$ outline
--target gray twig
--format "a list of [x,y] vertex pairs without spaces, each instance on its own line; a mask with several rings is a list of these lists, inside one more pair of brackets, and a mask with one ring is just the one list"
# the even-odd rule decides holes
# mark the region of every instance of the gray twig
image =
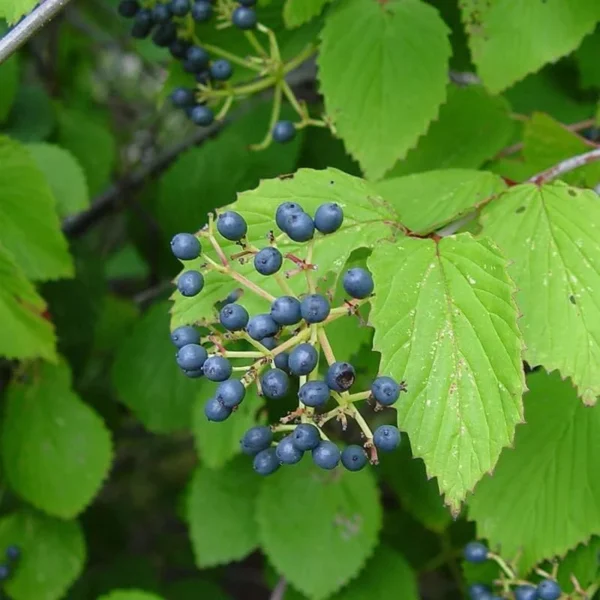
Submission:
[[283,600],[287,589],[287,582],[282,576],[278,582],[275,588],[274,588],[270,597],[270,600]]
[[595,148],[594,150],[566,159],[544,171],[531,177],[527,182],[534,183],[539,185],[550,181],[557,178],[566,173],[586,165],[600,160],[600,148]]

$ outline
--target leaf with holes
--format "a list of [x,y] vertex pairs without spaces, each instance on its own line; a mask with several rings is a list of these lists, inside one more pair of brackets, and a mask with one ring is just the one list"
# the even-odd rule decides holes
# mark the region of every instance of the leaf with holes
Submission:
[[600,205],[597,194],[590,190],[583,190],[559,182],[540,187],[532,184],[514,186],[484,209],[481,216],[484,234],[490,236],[512,262],[509,271],[519,289],[517,301],[523,316],[519,323],[525,342],[525,359],[533,366],[542,364],[549,371],[559,369],[563,376],[571,376],[585,403],[593,404],[600,393],[600,304],[597,299],[600,292],[600,247],[597,242],[600,232]]
[[600,470],[600,410],[587,407],[578,401],[574,388],[569,381],[562,381],[557,373],[536,372],[528,376],[529,393],[525,397],[525,413],[527,424],[518,427],[514,449],[504,450],[492,477],[483,478],[469,502],[469,516],[476,521],[479,535],[488,539],[492,545],[501,544],[503,556],[511,557],[520,552],[519,569],[523,573],[543,559],[565,554],[569,549],[594,534],[600,534],[600,480],[597,475]]
[[[301,169],[292,176],[262,181],[258,188],[239,194],[237,201],[228,207],[242,214],[248,222],[248,240],[259,247],[267,246],[267,233],[273,230],[278,233],[274,219],[276,210],[281,203],[290,201],[298,203],[312,216],[320,204],[327,202],[336,202],[343,208],[345,215],[343,226],[333,235],[315,234],[312,263],[318,265],[317,276],[320,280],[331,272],[338,276],[352,251],[362,247],[373,247],[383,239],[390,238],[398,231],[397,216],[391,207],[381,199],[367,182],[334,169],[317,170]],[[224,274],[210,270],[205,272],[205,287],[197,297],[187,298],[175,291],[171,327],[207,320],[215,321],[214,304],[225,299],[231,291],[244,286]],[[233,264],[234,270],[260,285],[271,295],[280,295],[281,291],[275,278],[258,275],[250,261],[242,266]],[[239,301],[252,313],[268,311],[269,303],[261,297],[247,290]],[[307,245],[295,243],[285,237],[278,245],[282,253],[292,253],[302,258],[307,257]],[[226,256],[240,252],[240,246],[225,240],[217,234]],[[297,291],[304,291],[305,281],[301,275],[289,279],[290,285]],[[185,268],[201,268],[204,259],[202,255],[194,261],[186,261]],[[207,240],[202,238],[203,250],[214,260],[218,260]],[[282,270],[293,269],[295,265],[290,261],[286,261]]]
[[515,288],[506,271],[505,261],[496,248],[487,240],[476,241],[469,233],[440,240],[406,238],[395,244],[380,244],[367,261],[376,283],[370,320],[375,328],[374,349],[381,352],[381,371],[408,383],[408,392],[397,405],[399,427],[409,434],[414,455],[423,458],[429,475],[437,477],[440,489],[455,514],[466,495],[483,475],[494,467],[502,449],[513,441],[515,425],[523,419],[521,397],[524,386],[521,358],[522,341],[517,325],[517,308],[513,298]]

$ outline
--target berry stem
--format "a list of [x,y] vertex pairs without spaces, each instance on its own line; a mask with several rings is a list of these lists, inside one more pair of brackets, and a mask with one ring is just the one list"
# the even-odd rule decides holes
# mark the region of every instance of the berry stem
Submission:
[[239,97],[240,96],[245,96],[254,94],[269,88],[276,84],[277,80],[275,76],[267,76],[252,83],[223,90],[219,90],[209,89],[205,91],[204,95],[206,99],[225,97],[232,95]]
[[270,45],[270,54],[273,60],[279,64],[281,63],[281,56],[278,44],[276,37],[274,33],[271,29],[260,23],[257,24],[257,29],[268,36],[269,41]]
[[488,554],[488,558],[495,561],[499,565],[502,570],[508,577],[511,580],[515,579],[515,573],[510,567],[505,560],[495,553],[489,552]]
[[[315,286],[314,281],[312,275],[312,269],[306,269],[305,271],[308,289],[310,294],[315,294]],[[308,244],[306,260],[305,261],[306,265],[311,265],[312,261],[314,246],[314,238],[312,238]]]
[[249,334],[244,331],[240,333],[240,338],[245,340],[249,343],[259,351],[261,357],[271,357],[271,352],[266,348],[258,341],[253,339]]
[[371,392],[370,390],[368,391],[360,392],[358,393],[350,394],[344,397],[347,402],[355,402],[367,399],[371,396]]
[[223,105],[215,117],[215,121],[222,121],[226,116],[230,109],[233,104],[234,98],[233,96],[229,96],[225,101]]
[[299,54],[283,66],[283,73],[287,74],[298,67],[309,58],[316,53],[317,47],[311,43],[306,46]]
[[215,45],[203,43],[197,40],[198,44],[205,48],[208,52],[229,60],[231,62],[252,70],[261,72],[263,67],[249,60],[242,58]]
[[232,371],[241,371],[245,372],[249,370],[252,366],[253,365],[246,365],[244,366],[236,366],[232,367]]
[[[268,53],[259,41],[252,31],[245,31],[244,34],[246,38],[255,51],[260,55],[264,57],[268,57],[269,55]],[[261,26],[260,24],[257,24],[257,28]]]
[[367,442],[370,444],[372,443],[373,435],[371,430],[368,424],[362,415],[358,410],[353,404],[349,404],[345,412],[350,416],[355,419],[361,430],[367,438]]
[[293,291],[291,287],[282,275],[278,271],[274,277],[276,281],[280,287],[283,292],[289,296],[296,298],[297,294]]
[[222,354],[228,358],[260,358],[265,356],[263,352],[245,351],[226,351]]
[[310,333],[310,328],[305,328],[299,333],[278,346],[272,351],[272,355],[276,356],[285,351],[295,346],[309,337]]
[[330,365],[336,362],[334,354],[328,338],[324,328],[319,326],[318,337],[319,341],[324,354],[327,361],[329,365]]
[[276,433],[277,432],[293,431],[296,429],[296,425],[281,424],[271,425],[271,430]]
[[272,131],[275,124],[278,120],[281,112],[282,94],[281,84],[277,83],[274,88],[272,109],[268,128],[263,140],[258,144],[249,147],[253,150],[262,150],[269,146],[272,139]]
[[288,83],[283,78],[281,82],[282,89],[284,94],[294,109],[298,113],[303,123],[308,117],[308,116],[305,108],[302,107]]

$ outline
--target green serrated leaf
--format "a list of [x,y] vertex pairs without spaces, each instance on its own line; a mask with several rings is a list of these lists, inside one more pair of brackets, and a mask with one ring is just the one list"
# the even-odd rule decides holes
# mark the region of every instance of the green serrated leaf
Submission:
[[7,121],[5,125],[4,132],[11,137],[23,142],[31,142],[43,140],[50,136],[55,126],[55,118],[54,107],[48,94],[43,88],[33,85],[20,85],[17,94]]
[[[275,226],[274,218],[277,207],[283,202],[290,201],[300,203],[308,213],[313,214],[319,205],[325,202],[337,202],[346,213],[342,227],[332,236],[316,234],[312,262],[318,265],[318,277],[323,278],[329,273],[339,274],[351,252],[359,247],[371,247],[394,234],[396,216],[392,209],[378,196],[366,182],[333,169],[321,170],[301,169],[292,176],[262,181],[258,188],[239,194],[237,202],[229,207],[241,213],[248,222],[248,237],[251,242],[260,246],[266,245],[266,236]],[[214,319],[213,304],[224,299],[233,290],[241,285],[224,274],[211,271],[205,274],[205,286],[201,294],[193,298],[185,298],[177,291],[173,296],[175,303],[172,309],[172,328],[185,324]],[[235,265],[235,270],[261,286],[272,294],[282,293],[275,280],[258,275],[251,262],[241,266]],[[251,313],[268,310],[268,303],[262,298],[246,290],[240,301]],[[288,238],[279,243],[282,252],[306,256],[306,244],[292,243]],[[239,246],[228,242],[223,244],[224,252],[229,256],[239,251]],[[302,290],[306,280],[299,277],[289,279],[291,287]],[[202,256],[195,261],[186,261],[186,269],[199,267],[203,261]],[[287,262],[285,268],[293,268],[293,263]],[[209,255],[216,257],[208,250]]]
[[559,369],[562,375],[572,377],[585,403],[593,404],[600,393],[600,309],[596,297],[600,290],[600,248],[597,242],[600,229],[600,204],[595,192],[570,187],[562,182],[541,186],[526,184],[513,187],[481,211],[483,234],[492,238],[512,262],[509,271],[518,288],[517,301],[523,316],[518,323],[525,340],[524,358],[533,366],[542,364],[547,370]]
[[387,175],[387,178],[436,169],[449,168],[478,168],[509,144],[514,130],[514,124],[510,116],[510,105],[503,97],[490,95],[480,86],[457,87],[450,85],[448,89],[448,98],[446,103],[441,106],[438,119],[433,122],[427,132],[419,141],[416,147],[407,153],[406,158],[398,162]]
[[568,553],[560,563],[557,578],[563,589],[568,589],[572,584],[571,576],[575,576],[581,587],[585,589],[593,583],[600,581],[600,537],[594,536],[586,543],[580,544]]
[[506,271],[505,260],[488,240],[477,241],[468,233],[440,240],[405,238],[394,244],[380,244],[367,262],[375,280],[375,292],[370,319],[375,328],[374,349],[382,353],[381,372],[407,382],[408,392],[397,405],[399,427],[409,434],[414,454],[425,461],[428,475],[437,477],[440,488],[453,511],[457,512],[463,499],[485,473],[493,468],[503,447],[512,443],[515,425],[522,420],[521,396],[524,386],[521,362],[521,338],[517,325],[517,308],[513,298],[515,288]]
[[2,231],[2,243],[13,256],[16,262],[28,278],[38,280],[54,279],[73,276],[74,272],[66,241],[60,230],[60,223],[55,210],[55,200],[43,175],[25,147],[5,137],[0,137],[0,231]]
[[396,210],[400,216],[400,221],[413,232],[426,234],[470,212],[480,203],[506,189],[506,185],[500,176],[487,172],[462,169],[446,169],[438,171],[431,171],[380,181],[375,184],[375,188]]
[[190,426],[193,401],[200,384],[184,376],[175,361],[176,350],[169,337],[169,323],[168,304],[163,301],[154,305],[135,326],[129,336],[123,340],[117,353],[112,371],[112,380],[120,400],[139,418],[146,428],[154,432],[163,433],[180,430]]
[[328,115],[332,118],[349,152],[358,160],[369,179],[380,179],[399,157],[404,157],[426,131],[430,123],[437,115],[441,104],[445,100],[448,64],[451,49],[448,39],[449,30],[435,9],[419,0],[393,0],[384,3],[349,0],[335,6],[328,15],[321,37],[322,41],[318,61],[320,82]]
[[378,489],[369,471],[352,473],[339,469],[333,472],[319,471],[306,456],[297,466],[282,469],[263,483],[258,496],[257,518],[262,549],[277,571],[295,587],[314,600],[326,599],[358,574],[375,548],[382,518]]
[[286,27],[291,28],[297,27],[311,20],[320,14],[323,9],[331,0],[286,0],[283,11],[283,17]]
[[600,411],[585,406],[579,402],[569,381],[562,381],[557,372],[550,375],[540,371],[530,375],[527,380],[530,391],[525,397],[525,413],[527,424],[517,428],[514,449],[504,451],[492,476],[484,478],[478,485],[473,496],[469,501],[469,516],[476,521],[479,535],[488,539],[493,546],[501,544],[503,557],[510,559],[520,551],[519,569],[524,573],[541,560],[564,554],[571,548],[591,535],[600,533],[600,509],[597,500],[600,495],[600,480],[597,475],[600,470]]
[[28,144],[27,149],[46,178],[56,201],[57,211],[62,218],[84,210],[89,207],[89,199],[85,175],[79,163],[69,151],[54,145],[44,143]]
[[19,18],[28,13],[36,6],[37,2],[36,0],[3,0],[0,4],[0,18],[4,18],[10,24],[12,24],[19,20]]
[[3,123],[8,115],[15,100],[19,82],[19,76],[20,72],[18,58],[16,54],[6,60],[0,65],[0,123]]
[[77,521],[65,521],[49,517],[29,509],[24,509],[6,516],[0,519],[0,547],[4,548],[15,544],[21,548],[22,555],[13,575],[4,585],[4,590],[15,600],[58,600],[64,597],[67,590],[82,572],[86,556],[85,542],[82,531]]
[[13,489],[28,502],[49,514],[64,518],[72,518],[82,511],[93,499],[108,473],[112,459],[112,445],[109,433],[100,417],[70,389],[70,372],[66,364],[62,363],[57,366],[41,365],[28,376],[29,381],[11,383],[8,389],[4,419],[2,423],[2,456],[6,478]]
[[204,407],[209,398],[214,394],[217,384],[205,381],[201,389],[197,392],[193,412],[193,431],[196,448],[203,464],[212,469],[222,468],[229,460],[240,453],[240,441],[246,431],[257,423],[258,412],[265,402],[258,396],[256,386],[252,386],[248,389],[243,402],[227,421],[223,423],[209,422],[204,412]]
[[163,600],[162,596],[159,596],[153,593],[135,589],[129,589],[125,590],[114,590],[107,594],[101,596],[97,600]]
[[600,19],[600,5],[594,0],[571,0],[567,2],[548,2],[537,0],[525,0],[521,3],[516,3],[511,0],[499,0],[483,4],[477,0],[466,0],[460,4],[463,20],[468,34],[472,57],[479,75],[488,89],[494,93],[498,93],[532,72],[539,70],[544,64],[552,62],[574,50],[586,34],[590,33]]
[[242,559],[258,546],[258,535],[255,517],[255,500],[262,480],[252,469],[251,458],[241,457],[229,463],[223,468],[217,471],[202,467],[198,468],[193,477],[187,500],[187,517],[196,565],[200,568],[210,567]]
[[56,340],[53,326],[43,315],[46,305],[33,286],[14,262],[11,255],[0,244],[0,321],[3,325],[3,333],[0,337],[0,355],[13,359],[20,359],[41,357],[51,361],[56,361],[56,353],[55,348]]

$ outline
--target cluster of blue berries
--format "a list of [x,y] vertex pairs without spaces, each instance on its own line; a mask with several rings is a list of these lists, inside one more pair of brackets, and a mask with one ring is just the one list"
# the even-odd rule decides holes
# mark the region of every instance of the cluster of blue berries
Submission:
[[[365,445],[350,445],[341,452],[322,430],[323,410],[332,398],[338,401],[340,414],[352,416],[356,414],[349,392],[356,379],[356,371],[350,363],[328,356],[328,366],[323,375],[319,376],[319,332],[325,335],[324,325],[333,318],[356,315],[361,302],[374,294],[374,284],[371,274],[363,268],[351,268],[343,274],[342,285],[349,298],[340,309],[333,309],[327,296],[311,291],[299,297],[286,294],[273,299],[269,312],[252,316],[234,297],[221,307],[212,329],[223,330],[217,343],[214,336],[207,336],[215,344],[216,354],[210,355],[204,347],[198,329],[189,325],[179,327],[171,333],[172,340],[177,348],[176,362],[187,377],[204,377],[219,384],[214,395],[205,403],[205,415],[211,421],[220,422],[230,417],[244,399],[248,386],[256,382],[259,393],[270,400],[277,401],[289,396],[294,378],[299,378],[298,392],[299,408],[282,419],[282,425],[251,427],[241,441],[241,449],[245,454],[253,456],[255,472],[265,475],[271,474],[283,464],[296,464],[309,450],[315,464],[329,471],[340,463],[350,471],[359,471],[369,462],[377,463],[377,451],[390,452],[400,445],[400,431],[392,425],[382,425],[372,433],[363,431]],[[337,203],[323,203],[311,217],[298,203],[286,202],[276,209],[275,222],[283,234],[277,239],[271,230],[268,236],[270,244],[260,250],[247,241],[248,226],[241,214],[231,211],[220,212],[216,220],[216,231],[226,240],[238,243],[244,250],[241,255],[252,255],[254,268],[262,276],[273,276],[282,270],[285,258],[307,270],[315,268],[296,256],[282,253],[276,243],[283,235],[296,242],[311,242],[316,236],[333,234],[343,225],[344,213]],[[392,406],[407,387],[388,376],[377,376],[368,391],[355,394],[357,400],[369,399],[379,408]],[[261,350],[250,354],[262,357],[251,366],[241,369],[246,372],[241,379],[231,378],[233,368],[224,345],[227,341],[245,339]],[[198,259],[203,251],[197,235],[179,233],[171,241],[172,253],[181,261]],[[204,286],[204,276],[201,270],[186,270],[178,277],[177,286],[182,296],[191,297],[201,292]],[[212,233],[212,221],[210,226],[198,233],[202,236],[210,236],[211,245],[218,245],[218,238]],[[215,263],[208,259],[201,269],[209,272]],[[286,434],[278,441],[273,440],[276,433]],[[234,354],[237,359],[243,352]]]
[[[558,583],[553,579],[548,578],[543,580],[536,585],[520,583],[514,587],[512,591],[515,600],[558,600],[561,596],[562,591]],[[480,564],[486,561],[491,557],[488,549],[482,542],[471,542],[464,547],[464,557],[466,561],[476,564]],[[470,600],[501,600],[504,596],[494,594],[487,585],[480,583],[474,583],[469,586],[468,592]]]
[[14,569],[21,556],[21,549],[15,545],[11,545],[6,548],[5,553],[6,561],[0,564],[0,582],[7,581],[14,573]]

